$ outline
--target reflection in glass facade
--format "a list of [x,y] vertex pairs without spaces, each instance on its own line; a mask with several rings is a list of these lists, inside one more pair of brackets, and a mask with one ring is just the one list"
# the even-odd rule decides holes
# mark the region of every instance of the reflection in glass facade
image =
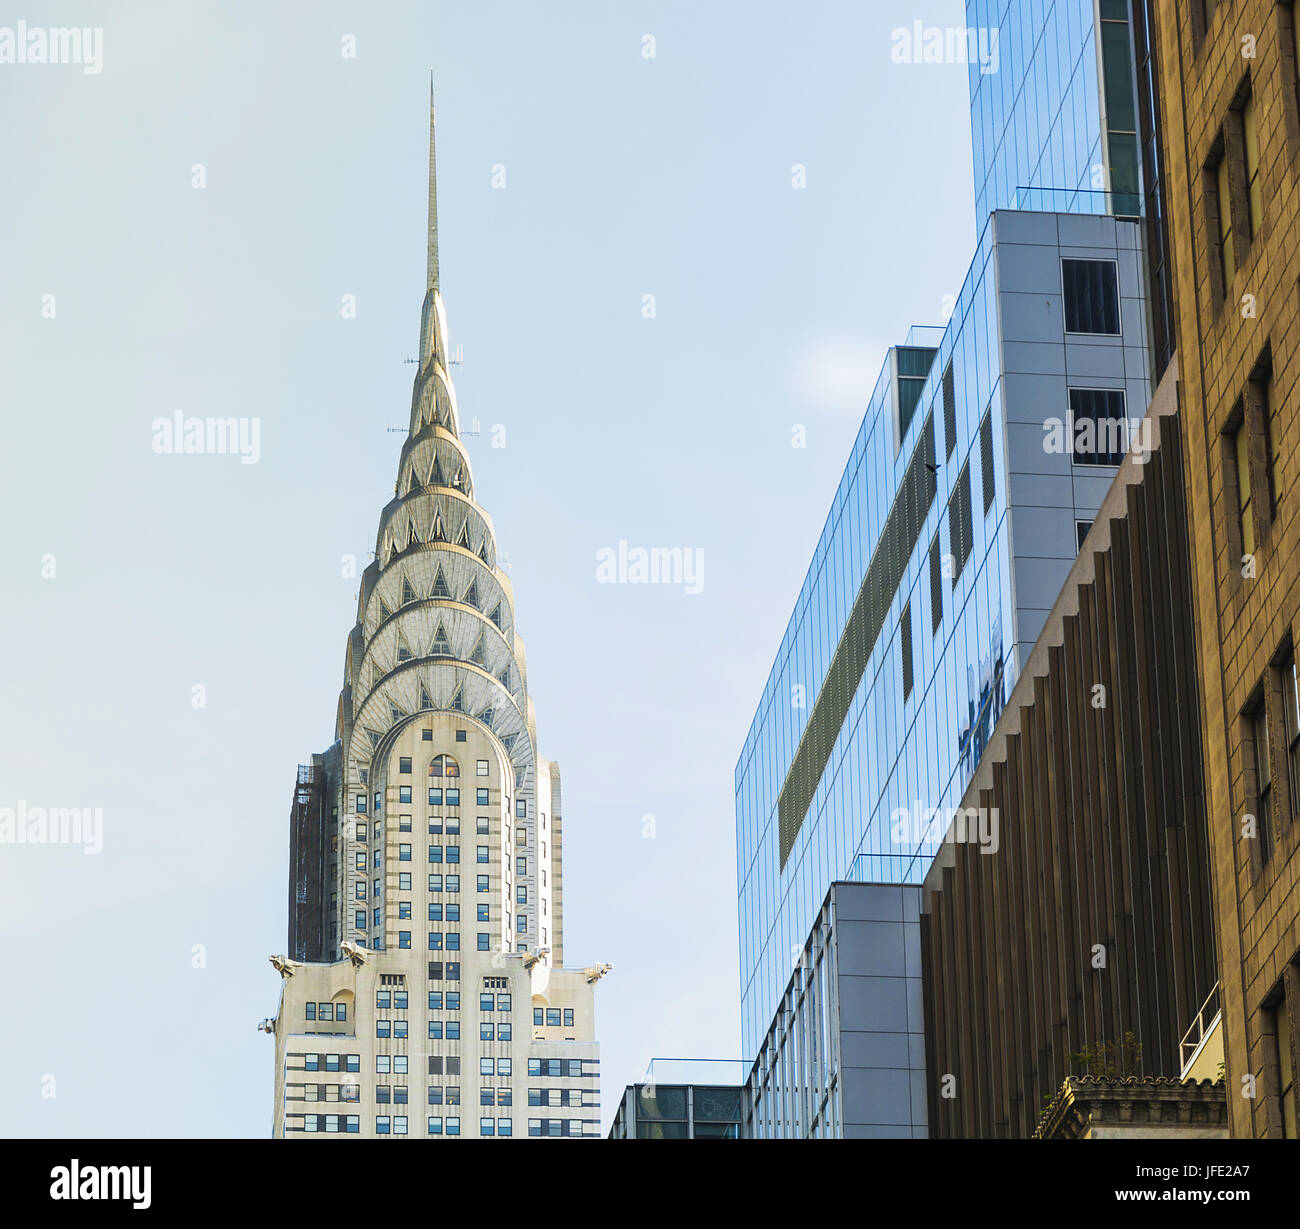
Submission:
[[[1053,454],[1044,436],[1047,423],[1058,418],[1074,431],[1073,406],[1121,406],[1127,423],[1140,418],[1150,396],[1150,315],[1138,225],[1115,220],[1143,212],[1137,130],[1148,130],[1147,107],[1135,93],[1133,35],[1146,21],[1143,0],[1087,0],[966,0],[967,26],[997,30],[997,69],[969,66],[976,212],[982,235],[948,326],[913,329],[882,370],[737,765],[736,796],[742,999],[742,1054],[754,1061],[832,880],[919,883],[945,826],[926,817],[957,806],[1030,649],[1049,612],[1114,473],[1111,445]],[[1084,282],[1116,286],[1118,332],[1089,335],[1065,332],[1063,257],[1093,262]],[[908,483],[918,446],[928,481]]]
[[977,29],[997,29],[997,71],[983,73],[978,62],[969,66],[976,217],[981,224],[993,210],[1008,208],[1137,216],[1142,211],[1129,0],[1054,0],[1050,3],[1027,3],[1022,0],[966,0],[966,24]]
[[[899,355],[892,354],[882,370],[736,768],[736,795],[742,999],[742,1055],[754,1059],[832,880],[919,883],[947,825],[928,826],[931,810],[956,808],[1024,662],[1078,553],[1078,522],[1092,520],[1116,471],[1090,451],[1052,450],[1051,423],[1071,424],[1072,389],[1107,391],[1139,418],[1149,400],[1145,295],[1138,224],[1107,217],[1008,212],[992,215],[946,329],[912,329],[906,347],[935,352],[904,431],[898,429],[906,402],[895,385]],[[911,460],[927,434],[933,435],[932,493],[914,538],[887,533]],[[1069,279],[1091,297],[1071,305],[1070,316],[1114,333],[1066,334],[1065,261],[1086,259],[1088,276]],[[887,593],[863,584],[867,576],[902,577]],[[878,569],[872,559],[898,550],[897,566]],[[883,611],[883,621],[858,618],[864,604]],[[1108,290],[1102,311],[1095,296],[1098,284]]]

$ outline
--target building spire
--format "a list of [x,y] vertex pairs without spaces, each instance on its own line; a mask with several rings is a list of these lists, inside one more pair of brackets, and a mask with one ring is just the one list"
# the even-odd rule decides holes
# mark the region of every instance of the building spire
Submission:
[[438,236],[437,229],[436,168],[435,137],[434,81],[432,70],[430,76],[429,129],[428,245],[427,262],[427,288],[431,291],[439,289]]

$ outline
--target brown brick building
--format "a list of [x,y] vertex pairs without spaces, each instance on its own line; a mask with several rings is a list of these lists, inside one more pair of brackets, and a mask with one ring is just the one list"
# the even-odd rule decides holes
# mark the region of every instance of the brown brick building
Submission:
[[1166,183],[1200,672],[1200,699],[1230,1122],[1234,1137],[1296,1136],[1296,1070],[1300,1067],[1300,737],[1294,646],[1300,614],[1300,386],[1300,98],[1296,4],[1262,0],[1157,0],[1156,9]]

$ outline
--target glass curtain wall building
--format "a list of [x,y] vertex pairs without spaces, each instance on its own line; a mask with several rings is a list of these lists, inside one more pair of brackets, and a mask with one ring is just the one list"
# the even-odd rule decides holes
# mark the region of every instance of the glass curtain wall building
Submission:
[[997,48],[996,71],[986,71],[974,60],[968,68],[976,217],[982,220],[997,208],[1109,214],[1144,219],[1154,377],[1161,376],[1173,352],[1173,314],[1168,229],[1164,200],[1164,161],[1160,143],[1160,107],[1152,0],[1054,0],[1046,4],[1007,0],[966,0],[967,26],[987,31],[982,44]]
[[736,790],[743,1056],[756,1058],[833,880],[920,883],[1011,690],[1151,396],[1150,330],[1145,244],[1137,221],[1143,193],[1140,172],[1119,174],[1118,159],[1138,147],[1120,140],[1134,111],[1133,20],[1128,4],[1066,0],[1047,6],[971,0],[968,20],[999,28],[999,71],[970,70],[976,197],[983,223],[979,245],[946,328],[913,328],[880,374],[736,767]]
[[970,65],[971,121],[976,217],[982,219],[997,209],[1034,209],[1138,216],[1141,211],[1132,25],[1129,0],[1068,0],[1028,4],[1020,0],[966,0],[967,27],[998,32],[987,41],[997,47],[996,72],[977,62]]
[[[753,1059],[832,880],[919,883],[974,770],[1011,688],[1050,611],[1134,431],[1129,410],[1139,417],[1149,398],[1144,281],[1137,224],[1109,217],[1004,212],[991,217],[946,330],[913,329],[882,371],[737,766],[736,780],[743,1054]],[[900,372],[931,355],[914,407]]]

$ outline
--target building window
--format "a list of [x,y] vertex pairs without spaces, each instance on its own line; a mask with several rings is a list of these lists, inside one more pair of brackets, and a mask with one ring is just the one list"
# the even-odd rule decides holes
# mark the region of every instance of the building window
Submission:
[[428,772],[429,777],[459,777],[459,768],[457,762],[451,757],[447,755],[438,755],[431,761]]
[[946,451],[945,456],[950,458],[956,446],[956,422],[955,385],[951,358],[944,369],[942,380],[942,394]]
[[1206,39],[1208,30],[1217,6],[1217,0],[1192,0],[1190,6],[1192,18],[1193,39],[1197,54]]
[[486,788],[478,788],[476,791],[476,802],[478,806],[489,806],[489,790]]
[[401,785],[399,788],[399,802],[409,804],[412,800],[412,787],[408,785]]
[[1272,854],[1272,789],[1267,710],[1262,701],[1249,718],[1255,773],[1255,783],[1257,838],[1261,864],[1268,863]]
[[1281,6],[1280,12],[1283,19],[1282,23],[1284,28],[1289,21],[1289,29],[1283,29],[1283,36],[1291,55],[1290,88],[1292,105],[1295,109],[1296,115],[1300,119],[1300,5],[1294,0]]
[[398,944],[399,948],[411,948],[411,931],[398,931]]
[[1294,649],[1288,649],[1288,653],[1280,668],[1283,711],[1283,724],[1287,745],[1288,776],[1292,819],[1300,816],[1300,679],[1297,675],[1297,668]]
[[900,346],[895,348],[895,358],[897,378],[898,438],[900,445],[907,432],[913,417],[935,353],[931,348]]
[[1256,551],[1256,540],[1249,453],[1249,432],[1245,417],[1241,416],[1232,435],[1232,456],[1235,471],[1238,519],[1242,556],[1253,556]]
[[1069,394],[1071,421],[1070,437],[1073,463],[1083,465],[1119,466],[1126,450],[1128,425],[1124,390],[1071,388]]
[[937,632],[942,622],[943,610],[942,566],[939,536],[937,531],[929,549],[930,589],[932,616],[932,635]]
[[1062,267],[1066,333],[1119,335],[1120,319],[1116,261],[1063,259]]
[[1272,368],[1271,348],[1266,348],[1252,372],[1248,384],[1246,421],[1252,431],[1258,431],[1263,443],[1264,476],[1268,501],[1267,511],[1270,524],[1277,516],[1277,491],[1276,480],[1277,464],[1276,441],[1272,418],[1274,387]]
[[445,792],[446,805],[450,807],[455,806],[459,806],[459,789],[448,787]]
[[1084,520],[1076,520],[1077,550],[1081,550],[1084,543],[1093,523],[1092,521]]
[[995,498],[995,480],[993,438],[991,411],[985,415],[980,428],[980,434],[984,514],[986,515],[992,506]]
[[476,760],[476,775],[480,777],[485,777],[489,775],[489,760]]
[[[1293,1048],[1295,1036],[1295,1022],[1288,1011],[1284,987],[1268,1012],[1278,1076],[1277,1085],[1282,1122],[1282,1138],[1300,1138],[1298,1123],[1298,1104],[1300,1093],[1297,1089]],[[1287,969],[1288,976],[1296,976],[1294,969]]]
[[409,757],[399,757],[399,773],[404,774],[410,774],[412,771],[412,759]]
[[1215,214],[1215,224],[1210,227],[1210,234],[1217,234],[1218,265],[1222,282],[1222,293],[1225,298],[1230,292],[1236,269],[1235,240],[1232,218],[1232,203],[1229,164],[1225,141],[1222,135],[1217,143],[1219,151],[1217,161],[1212,168],[1213,183],[1212,204]]
[[1253,239],[1262,224],[1262,186],[1256,114],[1253,93],[1246,98],[1241,111],[1241,119],[1243,131],[1246,175],[1247,179],[1248,227],[1249,236]]
[[969,464],[962,468],[955,490],[949,500],[948,513],[950,544],[953,561],[952,587],[955,588],[971,549],[973,533],[970,497],[970,485]]
[[902,665],[902,679],[903,697],[905,701],[909,698],[913,688],[912,646],[911,627],[910,601],[903,608],[900,625],[900,641]]
[[411,845],[407,844],[399,844],[399,861],[411,861]]
[[527,814],[527,807],[526,800],[521,798],[516,800],[515,809],[516,818],[526,818]]

